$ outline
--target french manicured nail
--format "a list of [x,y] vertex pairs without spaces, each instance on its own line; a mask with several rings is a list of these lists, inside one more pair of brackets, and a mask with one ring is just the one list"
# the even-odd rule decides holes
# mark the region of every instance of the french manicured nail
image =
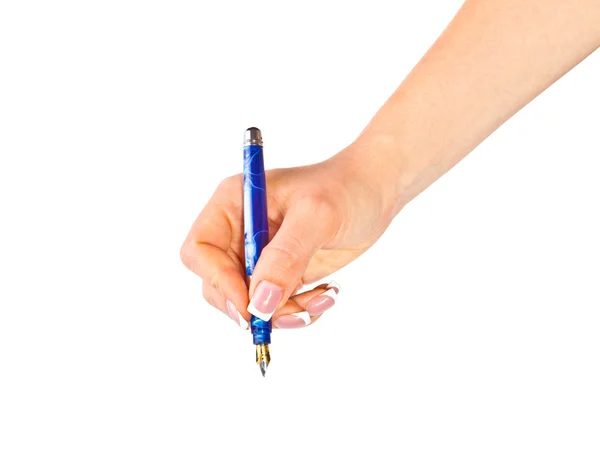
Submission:
[[274,321],[275,326],[279,328],[300,328],[309,325],[311,321],[309,313],[305,311],[293,314],[285,315],[281,316]]
[[333,280],[328,284],[327,289],[327,290],[331,289],[335,290],[336,294],[339,294],[340,290],[340,284]]
[[320,315],[324,312],[329,309],[335,304],[340,288],[339,284],[333,280],[328,286],[326,291],[323,293],[314,297],[307,303],[306,308],[307,312],[312,316]]
[[228,313],[231,319],[237,323],[241,328],[245,330],[248,329],[249,324],[248,323],[237,310],[235,306],[232,302],[228,301],[227,302],[226,304]]
[[263,281],[258,284],[250,301],[248,308],[248,312],[265,321],[271,320],[270,319],[280,303],[283,296],[283,289],[272,283],[267,281]]

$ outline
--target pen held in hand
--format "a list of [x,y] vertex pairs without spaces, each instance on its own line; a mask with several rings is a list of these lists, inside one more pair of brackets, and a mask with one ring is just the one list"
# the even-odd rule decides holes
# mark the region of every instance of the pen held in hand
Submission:
[[[252,127],[245,131],[243,152],[244,156],[243,179],[245,258],[246,274],[249,282],[257,262],[263,249],[269,241],[269,237],[265,174],[264,165],[262,134],[258,128]],[[272,327],[270,317],[255,311],[252,314],[250,324],[253,341],[256,347],[256,361],[260,368],[262,375],[265,376],[270,360],[269,346]]]

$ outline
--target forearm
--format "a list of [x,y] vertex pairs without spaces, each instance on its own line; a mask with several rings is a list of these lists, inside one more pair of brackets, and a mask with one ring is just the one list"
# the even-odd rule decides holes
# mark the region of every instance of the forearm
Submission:
[[379,111],[355,143],[338,156],[377,184],[386,195],[383,203],[385,212],[392,217],[409,201],[459,161],[516,112],[597,48],[600,44],[600,0],[467,0],[452,22],[397,90]]

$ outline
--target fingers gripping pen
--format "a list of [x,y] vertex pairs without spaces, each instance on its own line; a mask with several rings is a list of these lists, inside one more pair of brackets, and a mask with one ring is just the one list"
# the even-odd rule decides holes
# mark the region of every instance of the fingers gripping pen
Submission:
[[[269,238],[269,233],[267,211],[266,186],[264,166],[262,134],[259,129],[253,127],[246,130],[244,141],[244,166],[243,173],[245,257],[246,274],[249,282],[251,278],[256,264],[263,249],[267,245]],[[270,361],[269,347],[271,332],[271,321],[264,321],[252,314],[250,325],[254,343],[256,347],[256,361],[260,368],[262,374],[264,377]]]

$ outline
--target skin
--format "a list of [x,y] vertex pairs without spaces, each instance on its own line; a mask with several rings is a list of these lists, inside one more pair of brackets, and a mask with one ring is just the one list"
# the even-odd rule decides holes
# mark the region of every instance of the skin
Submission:
[[[304,167],[267,171],[268,203],[271,241],[260,257],[249,290],[245,283],[243,263],[244,248],[242,218],[242,178],[239,174],[223,181],[196,220],[181,249],[182,262],[203,279],[203,295],[210,304],[227,314],[226,301],[231,301],[246,320],[251,318],[246,309],[257,284],[265,280],[280,286],[285,293],[272,319],[304,310],[310,298],[325,291],[322,286],[300,295],[294,295],[302,286],[322,279],[354,260],[374,244],[404,206],[458,162],[514,114],[600,46],[600,0],[467,0],[448,27],[376,115],[354,143],[324,162]],[[319,229],[314,228],[310,219],[319,219]]]

